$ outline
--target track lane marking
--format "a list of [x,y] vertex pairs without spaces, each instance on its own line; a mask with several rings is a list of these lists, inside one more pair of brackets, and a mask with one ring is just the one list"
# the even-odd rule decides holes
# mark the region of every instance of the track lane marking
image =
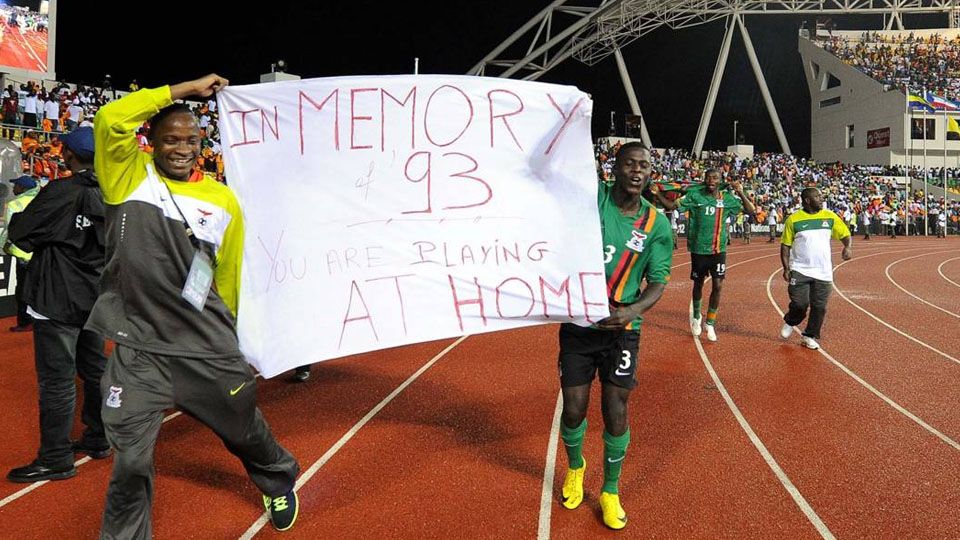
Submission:
[[[880,399],[921,427],[955,449],[960,451],[960,444],[927,423],[917,416],[909,411],[881,392],[846,366],[838,361],[831,355],[824,350],[822,346],[818,350],[826,359]],[[768,298],[776,311],[783,317],[784,313],[773,298],[771,291],[771,283],[774,276],[783,270],[777,269],[768,277],[766,288]],[[793,331],[799,334],[801,332],[794,326]]]
[[550,524],[553,501],[553,489],[559,433],[563,401],[561,389],[558,393],[551,430],[550,438],[548,442],[547,453],[542,486],[537,536],[538,540],[548,540],[550,536]]
[[960,259],[960,257],[953,257],[955,258],[948,259],[944,261],[938,266],[937,270],[939,275],[948,282],[955,286],[960,287],[960,283],[955,282],[947,277],[942,270],[943,266],[949,262]]
[[[746,435],[771,470],[798,507],[822,537],[827,540],[835,540],[835,536],[800,492],[780,466],[746,419],[721,381],[702,345],[700,338],[690,333],[695,345],[706,370],[727,406]],[[780,257],[778,253],[739,262],[727,267],[728,269],[753,261],[776,256]],[[693,313],[692,300],[688,305],[688,313],[691,318]],[[709,276],[704,283],[710,280]]]
[[[387,405],[451,350],[471,336],[465,334],[449,345],[422,366],[381,401],[376,405],[304,472],[300,475],[295,484],[295,489],[298,490],[305,484],[351,439],[372,419]],[[268,513],[264,511],[256,521],[240,536],[240,540],[248,540],[254,537],[269,521]]]
[[[960,364],[960,360],[898,329],[859,305],[847,297],[839,288],[834,280],[831,284],[832,288],[846,301],[856,308],[883,325],[912,341],[932,351],[957,364]],[[852,260],[861,260],[867,258],[890,253],[895,253],[918,250],[926,248],[914,248],[910,249],[877,253],[860,257]],[[850,261],[844,261],[834,267],[835,273],[842,267]]]
[[935,254],[944,253],[942,252],[932,252],[900,259],[889,264],[884,271],[887,278],[892,284],[902,291],[914,298],[930,306],[956,318],[960,318],[960,314],[952,312],[919,297],[900,285],[890,274],[890,269],[897,264],[901,262]]

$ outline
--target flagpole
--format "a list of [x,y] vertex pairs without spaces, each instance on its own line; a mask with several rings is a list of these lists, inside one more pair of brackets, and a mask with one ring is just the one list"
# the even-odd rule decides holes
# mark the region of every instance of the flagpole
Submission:
[[927,175],[927,154],[926,150],[927,144],[927,134],[926,113],[926,109],[924,109],[923,114],[923,183],[924,187],[923,191],[924,197],[924,203],[923,207],[925,212],[924,219],[924,236],[928,236],[928,228],[926,211],[927,211],[928,186]]
[[947,150],[948,126],[947,111],[944,107],[944,127],[945,125],[943,146],[944,150],[944,157],[942,167],[942,176],[943,180],[942,185],[945,203],[947,199]]
[[[908,136],[910,142],[910,146],[908,154],[909,158],[909,168],[907,169],[908,187],[905,189],[904,204],[909,207],[909,196],[912,191],[912,177],[914,145],[913,141],[912,132],[913,109],[909,105],[910,88],[908,83],[906,93],[908,120],[907,136]],[[909,236],[909,227],[905,224],[905,235]],[[904,220],[908,222],[910,220]]]

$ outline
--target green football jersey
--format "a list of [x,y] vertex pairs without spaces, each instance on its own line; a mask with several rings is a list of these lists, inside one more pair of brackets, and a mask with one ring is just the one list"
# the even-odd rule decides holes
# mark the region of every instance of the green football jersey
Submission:
[[729,191],[722,191],[722,198],[707,194],[703,188],[691,188],[680,201],[680,210],[688,212],[687,231],[687,242],[689,252],[701,255],[708,255],[722,253],[726,251],[729,233],[726,221],[729,216],[733,220],[742,209],[742,201]]
[[[612,199],[612,187],[602,183],[599,187],[598,197],[604,253],[605,270],[609,301],[613,304],[632,304],[639,298],[642,288],[642,281],[666,284],[669,280],[673,251],[672,230],[668,219],[643,198],[637,214],[630,216],[623,215]],[[628,324],[627,329],[639,330],[642,322],[642,316]]]

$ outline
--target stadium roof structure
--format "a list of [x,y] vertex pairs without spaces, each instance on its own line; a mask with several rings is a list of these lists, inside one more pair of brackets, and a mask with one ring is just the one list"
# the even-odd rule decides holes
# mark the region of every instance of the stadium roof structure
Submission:
[[739,28],[752,67],[782,149],[786,154],[791,152],[744,21],[746,15],[877,15],[883,17],[885,29],[903,29],[903,14],[940,13],[949,15],[949,26],[955,29],[960,21],[960,0],[593,0],[554,0],[477,63],[467,74],[486,76],[514,77],[526,80],[536,80],[571,57],[591,66],[611,55],[615,58],[632,112],[641,117],[641,137],[646,145],[652,146],[621,50],[625,46],[658,28],[682,29],[705,24],[720,19],[726,19],[726,30],[693,148],[696,153],[701,152],[726,64],[734,29]]

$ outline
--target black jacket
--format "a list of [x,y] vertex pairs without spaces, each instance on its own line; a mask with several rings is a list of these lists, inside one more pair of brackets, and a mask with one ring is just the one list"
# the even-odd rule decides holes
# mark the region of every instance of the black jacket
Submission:
[[93,170],[84,170],[67,179],[54,181],[45,186],[25,210],[13,216],[9,225],[9,239],[24,251],[33,252],[24,280],[24,301],[39,314],[59,322],[78,325],[84,324],[99,293],[99,279],[104,267],[105,223],[103,198]]

